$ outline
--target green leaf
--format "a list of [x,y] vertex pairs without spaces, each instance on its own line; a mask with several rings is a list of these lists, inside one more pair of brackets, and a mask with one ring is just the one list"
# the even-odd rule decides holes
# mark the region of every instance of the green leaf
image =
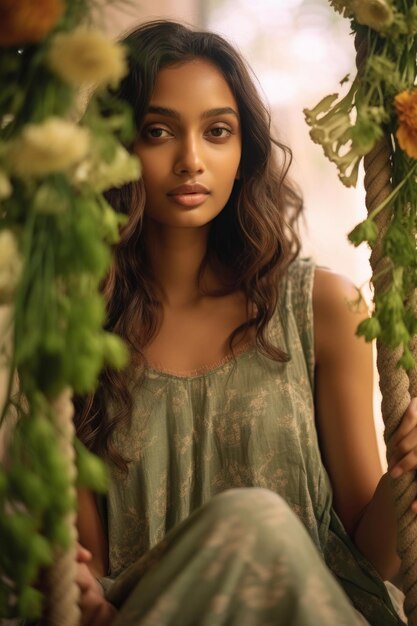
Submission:
[[31,587],[24,587],[20,592],[18,599],[18,603],[19,615],[24,618],[29,619],[35,619],[41,616],[43,599],[42,593],[38,590]]
[[358,326],[356,332],[357,336],[363,336],[367,342],[369,342],[377,338],[381,333],[381,326],[379,321],[377,317],[374,316],[370,318],[363,320]]
[[413,369],[416,365],[416,362],[414,357],[408,348],[405,348],[403,354],[399,360],[397,364],[397,367],[401,367],[405,369],[405,370],[409,370]]
[[106,467],[102,461],[97,456],[92,453],[76,438],[75,441],[75,446],[77,457],[77,468],[78,472],[77,479],[77,485],[80,486],[87,487],[97,492],[104,493],[107,491],[108,485],[108,472]]
[[356,246],[360,245],[361,243],[366,242],[371,246],[375,243],[378,235],[378,230],[377,226],[374,221],[369,218],[357,225],[348,235],[348,239]]
[[9,482],[11,491],[13,498],[23,503],[30,510],[35,514],[42,513],[46,508],[52,504],[46,486],[39,476],[34,473],[29,468],[22,465],[17,465],[11,468],[9,475]]
[[121,369],[127,365],[129,358],[129,353],[125,344],[121,338],[114,334],[110,333],[103,333],[102,339],[103,345],[103,355],[106,364],[115,369]]

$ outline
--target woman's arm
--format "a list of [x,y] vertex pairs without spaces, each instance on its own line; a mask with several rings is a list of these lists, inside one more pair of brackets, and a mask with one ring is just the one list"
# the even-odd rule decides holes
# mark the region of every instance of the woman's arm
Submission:
[[106,539],[96,505],[93,493],[86,489],[78,489],[78,505],[77,528],[80,542],[77,553],[77,576],[76,581],[80,590],[80,597],[79,604],[81,611],[81,626],[109,626],[117,614],[116,610],[104,597],[102,588],[96,578],[106,574],[108,569],[108,549]]
[[357,324],[368,314],[364,303],[358,307],[351,304],[358,298],[358,292],[349,281],[327,270],[316,269],[313,297],[316,367],[315,401],[317,426],[323,460],[330,477],[334,494],[334,506],[346,529],[364,555],[376,568],[384,579],[392,578],[398,571],[399,561],[396,551],[396,517],[388,477],[383,475],[379,457],[373,417],[373,372],[372,349],[363,339],[355,336]]
[[80,544],[91,552],[92,558],[89,565],[94,575],[98,577],[106,575],[108,570],[108,548],[107,541],[99,515],[93,493],[89,489],[78,489],[77,495],[78,499],[77,527]]
[[92,558],[92,554],[78,543],[77,556],[77,563],[76,582],[80,590],[79,605],[81,612],[81,622],[80,626],[110,626],[117,614],[116,608],[104,598],[103,590],[92,573],[89,566]]

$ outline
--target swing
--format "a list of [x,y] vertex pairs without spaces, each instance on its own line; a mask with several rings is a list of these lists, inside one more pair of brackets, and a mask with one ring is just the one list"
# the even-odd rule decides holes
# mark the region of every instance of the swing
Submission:
[[[75,554],[76,550],[75,511],[71,510],[66,511],[63,521],[68,534],[70,548],[56,551],[53,564],[46,571],[44,582],[46,604],[40,626],[77,626],[81,615],[77,606],[78,591],[75,581]],[[405,608],[411,626],[417,626],[417,534],[415,530],[415,516],[410,510],[410,506],[417,496],[417,487],[413,475],[409,473],[394,481],[394,489],[398,515],[398,548],[402,563],[401,572],[406,597]],[[410,368],[407,372],[396,365],[402,353],[400,348],[390,349],[378,340],[378,366],[382,396],[382,411],[386,428],[385,437],[389,451],[391,437],[407,407],[411,396],[417,396],[417,367]],[[366,203],[369,214],[373,214],[376,208],[391,195],[391,185],[390,148],[386,139],[381,139],[365,157],[365,171]],[[74,430],[70,404],[71,390],[67,387],[57,395],[51,394],[56,419],[54,423],[56,446],[65,462],[65,471],[70,485],[69,496],[74,495],[75,455],[73,446]],[[371,261],[376,295],[383,293],[387,286],[388,273],[384,273],[385,263],[382,246],[382,241],[390,220],[390,209],[388,204],[374,219],[378,227],[378,236],[372,250]],[[367,41],[358,35],[356,41],[359,68],[366,57]],[[9,94],[3,101],[1,113],[9,112],[8,107],[19,107]],[[100,226],[103,218],[108,207],[99,204],[98,218],[94,224]],[[417,360],[417,337],[414,336],[409,347]],[[5,134],[6,140],[14,136],[13,125],[9,127],[10,137]],[[138,172],[130,170],[130,178],[134,179]],[[116,232],[118,224],[114,222],[112,233]],[[105,161],[108,156],[99,155]]]
[[[413,472],[409,472],[394,481],[392,485],[396,504],[398,527],[397,547],[401,562],[401,577],[405,599],[404,608],[410,626],[417,626],[417,539],[415,514],[409,509],[417,496],[417,483]],[[382,400],[381,408],[385,427],[384,438],[389,454],[391,439],[412,397],[417,396],[417,366],[407,371],[396,366],[402,354],[400,348],[392,349],[377,340],[377,363]],[[392,192],[391,181],[391,166],[390,161],[391,153],[387,138],[382,138],[364,158],[366,202],[368,214],[372,213]],[[370,256],[370,261],[374,278],[373,281],[375,296],[384,292],[387,286],[387,274],[382,271],[386,263],[386,259],[383,254],[382,242],[391,218],[389,203],[374,219],[378,227],[378,237]],[[359,71],[366,56],[367,42],[365,37],[357,35],[355,41],[357,52],[357,63]],[[412,353],[417,361],[417,336],[414,336],[411,345]]]

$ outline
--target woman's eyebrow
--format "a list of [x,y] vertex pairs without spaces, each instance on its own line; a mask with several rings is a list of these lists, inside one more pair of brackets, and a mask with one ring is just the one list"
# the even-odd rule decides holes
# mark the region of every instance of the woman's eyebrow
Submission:
[[[206,111],[200,116],[204,119],[224,115],[232,115],[239,119],[238,113],[231,107],[218,107]],[[148,114],[152,113],[161,115],[175,119],[179,120],[181,116],[176,110],[170,108],[154,105],[149,105],[147,112]]]
[[169,117],[176,119],[180,119],[180,114],[176,111],[172,109],[164,107],[152,105],[151,104],[148,108],[147,113],[153,113]]
[[207,111],[202,114],[202,118],[204,119],[223,115],[234,115],[238,120],[239,118],[238,113],[231,107],[221,107],[217,108],[214,108]]

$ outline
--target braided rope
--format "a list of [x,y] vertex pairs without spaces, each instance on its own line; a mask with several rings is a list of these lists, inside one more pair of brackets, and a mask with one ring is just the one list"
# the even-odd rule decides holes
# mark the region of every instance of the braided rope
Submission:
[[[410,386],[410,395],[413,397],[417,397],[417,365],[409,372]],[[413,355],[417,356],[417,334],[412,339],[410,347]]]
[[[75,523],[76,519],[76,512],[71,512],[65,517],[65,522],[70,538],[70,546],[65,550],[57,551],[55,563],[46,571],[44,582],[46,597],[46,604],[40,626],[79,626],[81,615],[78,605],[79,593],[78,587],[75,581],[76,573],[76,547],[77,535]],[[67,389],[52,403],[57,419],[56,423],[57,429],[57,443],[66,462],[67,466],[68,477],[72,485],[76,475],[75,454],[72,442],[74,437],[73,413],[74,411],[71,399],[71,390]],[[71,496],[75,497],[75,487],[70,487]]]
[[[404,607],[410,626],[417,626],[417,527],[415,523],[415,514],[410,510],[410,506],[417,496],[417,484],[413,473],[409,472],[391,483],[395,501],[398,527],[397,542],[398,553],[401,559],[401,572],[405,597]],[[380,379],[379,383],[382,395],[382,414],[385,426],[384,436],[389,457],[392,436],[410,402],[410,393],[417,396],[417,380],[416,367],[409,377],[404,370],[396,366],[401,354],[401,349],[391,349],[377,342],[377,365]],[[386,138],[383,138],[365,158],[365,174],[366,206],[369,214],[391,193],[391,167],[390,162],[391,152]],[[384,272],[390,262],[383,254],[382,241],[391,218],[390,207],[387,207],[376,216],[375,221],[378,227],[378,238],[370,256],[370,262],[373,274],[372,280],[376,295],[383,293],[390,281],[389,272]],[[357,36],[355,42],[357,53],[357,64],[359,71],[366,57],[366,41]],[[413,353],[417,356],[417,338],[413,339]]]

